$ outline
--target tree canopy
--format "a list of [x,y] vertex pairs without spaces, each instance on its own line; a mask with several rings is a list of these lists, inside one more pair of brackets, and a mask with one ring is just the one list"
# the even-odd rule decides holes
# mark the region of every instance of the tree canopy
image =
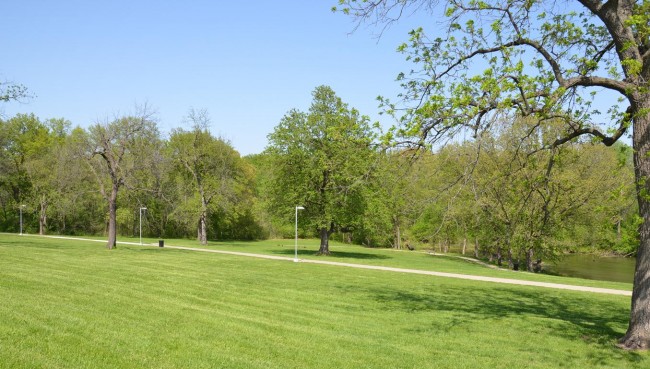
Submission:
[[207,243],[209,212],[215,212],[219,209],[233,209],[236,203],[244,200],[249,179],[246,175],[245,164],[234,149],[224,140],[213,136],[208,130],[210,121],[206,111],[191,110],[188,119],[192,126],[191,130],[176,129],[172,132],[168,146],[169,154],[176,167],[180,184],[177,189],[186,195],[187,212],[182,212],[185,217],[197,220],[197,238],[202,245]]
[[[650,138],[650,5],[649,1],[621,0],[538,1],[520,0],[451,0],[439,3],[432,0],[339,0],[340,10],[355,17],[358,21],[390,24],[411,11],[421,11],[445,17],[446,21],[427,28],[417,27],[410,32],[410,40],[397,48],[415,65],[411,72],[398,75],[404,89],[402,105],[384,100],[389,113],[399,114],[404,124],[394,133],[406,142],[418,144],[439,144],[463,132],[478,137],[488,130],[499,115],[530,117],[537,123],[524,134],[544,136],[543,146],[550,149],[584,136],[611,146],[632,128],[632,136],[639,210],[644,221],[640,228],[640,239],[629,329],[620,346],[631,349],[646,349],[650,347],[650,200],[646,194],[650,189]],[[563,121],[563,127],[553,135],[544,135],[549,122]],[[598,100],[600,94],[606,94],[606,99]]]
[[359,114],[358,110],[350,109],[328,86],[319,86],[312,92],[313,100],[308,113],[292,110],[285,115],[279,124],[269,136],[268,154],[272,156],[274,168],[271,195],[274,200],[276,211],[291,215],[293,206],[305,206],[304,214],[310,226],[318,230],[321,240],[319,254],[329,254],[329,236],[338,229],[351,229],[358,225],[364,210],[364,185],[370,173],[374,153],[373,144],[374,135],[367,118]]

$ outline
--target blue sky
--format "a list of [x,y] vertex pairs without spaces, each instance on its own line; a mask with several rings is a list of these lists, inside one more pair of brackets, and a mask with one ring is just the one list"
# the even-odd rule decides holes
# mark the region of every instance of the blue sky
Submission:
[[21,103],[13,102],[0,106],[4,118],[20,113],[34,113],[41,118],[65,118],[82,127],[133,111],[134,104],[147,102],[156,109],[160,129],[164,133],[180,125],[191,107],[208,110],[212,119],[212,132],[231,141],[234,147],[244,155],[261,152],[267,144],[266,138],[287,111],[293,108],[307,110],[311,101],[311,91],[320,84],[330,85],[343,100],[386,127],[394,123],[378,113],[376,95],[394,97],[400,90],[395,75],[411,68],[395,50],[399,43],[407,40],[408,23],[393,27],[378,41],[373,35],[375,28],[362,28],[351,34],[354,25],[351,18],[329,11],[335,0],[249,1],[121,1],[52,1],[20,0],[0,3],[0,48],[3,56],[0,62],[0,80],[24,84],[37,97]]

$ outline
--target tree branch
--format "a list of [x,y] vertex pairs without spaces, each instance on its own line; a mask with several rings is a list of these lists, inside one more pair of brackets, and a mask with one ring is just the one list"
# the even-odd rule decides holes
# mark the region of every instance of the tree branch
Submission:
[[578,0],[582,5],[588,8],[591,12],[595,14],[598,13],[603,6],[602,2],[598,0]]
[[626,133],[630,123],[629,119],[632,108],[628,107],[626,116],[622,119],[618,128],[612,136],[607,136],[598,129],[593,127],[588,127],[576,128],[566,136],[555,140],[551,145],[551,148],[555,148],[580,136],[588,134],[600,138],[602,143],[607,146],[613,145],[622,135]]
[[624,95],[626,95],[630,89],[634,87],[634,85],[626,82],[603,77],[593,76],[582,76],[578,77],[574,77],[566,80],[562,86],[562,87],[566,88],[579,87],[601,87],[609,89],[614,90]]

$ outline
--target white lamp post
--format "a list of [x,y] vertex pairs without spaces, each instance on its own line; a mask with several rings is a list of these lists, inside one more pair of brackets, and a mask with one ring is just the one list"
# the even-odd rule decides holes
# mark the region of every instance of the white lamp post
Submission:
[[144,209],[146,212],[147,208],[145,207],[140,207],[140,245],[142,245],[142,213]]
[[297,228],[298,222],[298,210],[304,210],[304,207],[300,206],[296,206],[295,209],[295,247],[294,262],[298,262],[297,249],[298,232]]
[[25,205],[20,205],[19,210],[20,208],[20,234],[22,237],[23,233],[23,217],[22,212],[23,214],[23,207],[24,209]]

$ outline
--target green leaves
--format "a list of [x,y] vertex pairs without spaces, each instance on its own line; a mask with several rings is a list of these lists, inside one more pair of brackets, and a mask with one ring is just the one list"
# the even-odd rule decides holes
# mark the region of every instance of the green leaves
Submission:
[[[446,140],[449,133],[473,132],[477,134],[490,127],[488,117],[504,114],[532,117],[542,121],[551,117],[560,117],[570,123],[567,135],[590,134],[602,137],[609,131],[615,132],[608,141],[616,140],[629,123],[622,118],[626,105],[611,104],[616,114],[603,116],[604,107],[595,105],[593,92],[608,89],[624,96],[629,103],[632,94],[643,94],[647,89],[640,74],[650,70],[639,56],[650,48],[648,1],[633,2],[630,14],[618,14],[627,28],[623,30],[615,24],[605,24],[616,17],[605,17],[579,5],[531,0],[453,0],[446,3],[444,9],[435,7],[430,1],[390,1],[373,2],[344,1],[357,19],[389,24],[399,18],[407,10],[418,10],[443,11],[447,21],[443,27],[426,29],[416,26],[409,34],[409,40],[397,48],[414,67],[409,71],[398,74],[397,78],[403,89],[400,102],[381,101],[388,114],[404,113],[399,118],[403,127],[393,131],[395,139],[420,143],[423,137],[434,145],[440,140]],[[572,127],[592,127],[577,134]],[[632,82],[628,89],[621,85]]]
[[[191,225],[204,222],[214,214],[219,213],[235,213],[240,210],[250,209],[250,201],[252,181],[246,164],[228,142],[211,134],[208,130],[210,120],[206,111],[199,111],[191,110],[188,119],[192,130],[177,129],[172,132],[167,148],[169,157],[175,166],[173,174],[179,183],[176,189],[178,198],[183,199],[177,211],[173,214],[173,218],[183,222],[182,218],[188,215],[195,220]],[[214,230],[208,230],[206,225],[198,229],[203,243],[207,238],[207,232],[213,234]]]
[[270,135],[267,153],[271,155],[273,172],[269,190],[273,211],[277,214],[286,217],[294,217],[290,210],[297,205],[304,205],[306,209],[302,213],[303,222],[308,221],[312,227],[329,229],[331,225],[349,227],[358,222],[358,216],[363,213],[363,186],[371,171],[372,158],[374,154],[373,146],[376,135],[371,128],[367,117],[361,115],[356,109],[350,108],[328,86],[319,86],[312,92],[313,100],[308,113],[293,110],[289,111]]

